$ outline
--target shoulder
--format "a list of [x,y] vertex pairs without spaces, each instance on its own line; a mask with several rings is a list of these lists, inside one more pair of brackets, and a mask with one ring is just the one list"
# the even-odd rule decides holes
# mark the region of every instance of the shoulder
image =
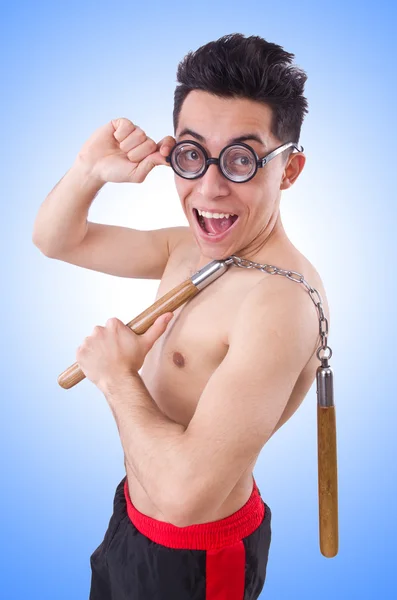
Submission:
[[[267,263],[284,271],[281,273],[265,274],[246,294],[236,314],[230,334],[230,341],[241,340],[244,329],[246,336],[251,335],[260,338],[264,343],[271,338],[277,339],[302,350],[308,360],[320,342],[319,323],[320,316],[315,303],[319,301],[317,295],[309,292],[314,289],[319,293],[325,316],[329,319],[328,304],[323,284],[320,275],[307,259],[299,254],[281,257],[280,260]],[[301,274],[307,285],[298,280]]]
[[176,226],[172,228],[172,235],[169,236],[168,245],[169,253],[167,266],[164,272],[167,276],[176,269],[183,269],[183,266],[191,253],[190,248],[193,248],[194,240],[189,227],[181,226]]
[[[307,304],[317,313],[315,306],[315,302],[321,301],[322,307],[325,315],[329,320],[329,306],[325,287],[321,275],[311,261],[298,250],[294,246],[293,248],[281,253],[275,263],[271,263],[284,271],[280,274],[276,273],[265,278],[262,285],[262,290],[259,286],[255,294],[265,294],[269,302],[273,299],[275,302],[278,298],[286,300],[288,296]],[[301,275],[304,282],[298,281]]]
[[189,247],[194,245],[194,239],[193,235],[189,226],[178,226],[173,228],[173,234],[170,240],[169,245],[169,251],[170,256],[186,251]]

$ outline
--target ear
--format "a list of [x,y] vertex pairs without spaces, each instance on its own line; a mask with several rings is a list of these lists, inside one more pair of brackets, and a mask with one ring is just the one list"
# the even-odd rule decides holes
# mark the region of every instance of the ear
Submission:
[[302,153],[293,153],[288,157],[288,161],[285,167],[280,185],[281,190],[289,188],[296,180],[303,169],[306,161],[306,156]]

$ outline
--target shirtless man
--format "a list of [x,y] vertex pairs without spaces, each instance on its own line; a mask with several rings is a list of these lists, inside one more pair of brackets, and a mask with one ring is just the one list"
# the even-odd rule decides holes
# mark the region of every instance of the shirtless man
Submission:
[[[91,557],[91,600],[215,598],[220,589],[229,600],[255,600],[264,585],[270,540],[270,509],[261,498],[252,473],[263,444],[293,415],[311,387],[319,361],[315,353],[321,343],[317,310],[304,286],[283,276],[231,266],[227,272],[178,309],[168,327],[161,316],[146,333],[139,337],[117,319],[111,319],[80,346],[75,357],[88,378],[103,391],[115,416],[124,450],[126,475],[116,489],[113,514],[103,541]],[[303,95],[306,73],[291,64],[294,55],[258,37],[235,34],[203,46],[180,62],[174,109],[174,135],[155,143],[137,124],[126,118],[116,118],[97,130],[82,147],[72,167],[43,202],[36,219],[33,241],[46,256],[120,277],[160,279],[156,300],[214,259],[223,259],[233,255],[300,273],[322,296],[324,315],[330,320],[325,290],[316,269],[289,240],[280,219],[281,192],[294,184],[305,164],[303,149],[298,146],[301,126],[308,105]],[[173,166],[177,191],[189,226],[145,231],[87,222],[88,208],[105,182],[142,183],[150,171],[157,165]],[[294,144],[275,154],[261,169],[255,162],[289,142]],[[205,157],[219,157],[224,147],[238,145],[223,154],[223,162],[205,165]],[[199,220],[196,208],[205,213]]]

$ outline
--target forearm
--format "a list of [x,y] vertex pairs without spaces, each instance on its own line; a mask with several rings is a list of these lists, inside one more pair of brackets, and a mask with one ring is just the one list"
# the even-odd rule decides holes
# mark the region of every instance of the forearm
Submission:
[[127,461],[141,485],[159,507],[161,511],[171,519],[176,508],[175,503],[181,502],[179,486],[179,476],[182,471],[183,449],[184,435],[186,428],[182,425],[168,418],[159,410],[139,374],[135,374],[130,377],[108,385],[103,390],[113,414],[118,428],[121,441]]
[[82,162],[77,158],[73,165],[62,178],[48,195],[40,207],[34,223],[34,228],[32,238],[34,244],[44,253],[48,255],[55,255],[60,251],[70,249],[78,245],[84,238],[87,228],[87,218],[89,209],[95,197],[104,184],[91,175]]

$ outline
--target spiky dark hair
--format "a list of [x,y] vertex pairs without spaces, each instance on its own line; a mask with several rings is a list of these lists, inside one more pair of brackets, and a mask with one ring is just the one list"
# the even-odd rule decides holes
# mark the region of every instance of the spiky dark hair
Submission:
[[[239,33],[223,35],[219,40],[209,42],[196,50],[189,52],[179,64],[177,70],[177,86],[174,93],[173,126],[175,135],[177,129],[182,105],[191,90],[202,90],[220,97],[230,97],[247,98],[267,104],[272,108],[272,119],[271,132],[282,144],[291,141],[298,143],[304,117],[308,110],[308,103],[303,93],[307,75],[302,69],[291,63],[295,55],[286,51],[279,45],[269,42],[258,36],[247,37]],[[293,150],[292,147],[283,153],[286,159]]]

